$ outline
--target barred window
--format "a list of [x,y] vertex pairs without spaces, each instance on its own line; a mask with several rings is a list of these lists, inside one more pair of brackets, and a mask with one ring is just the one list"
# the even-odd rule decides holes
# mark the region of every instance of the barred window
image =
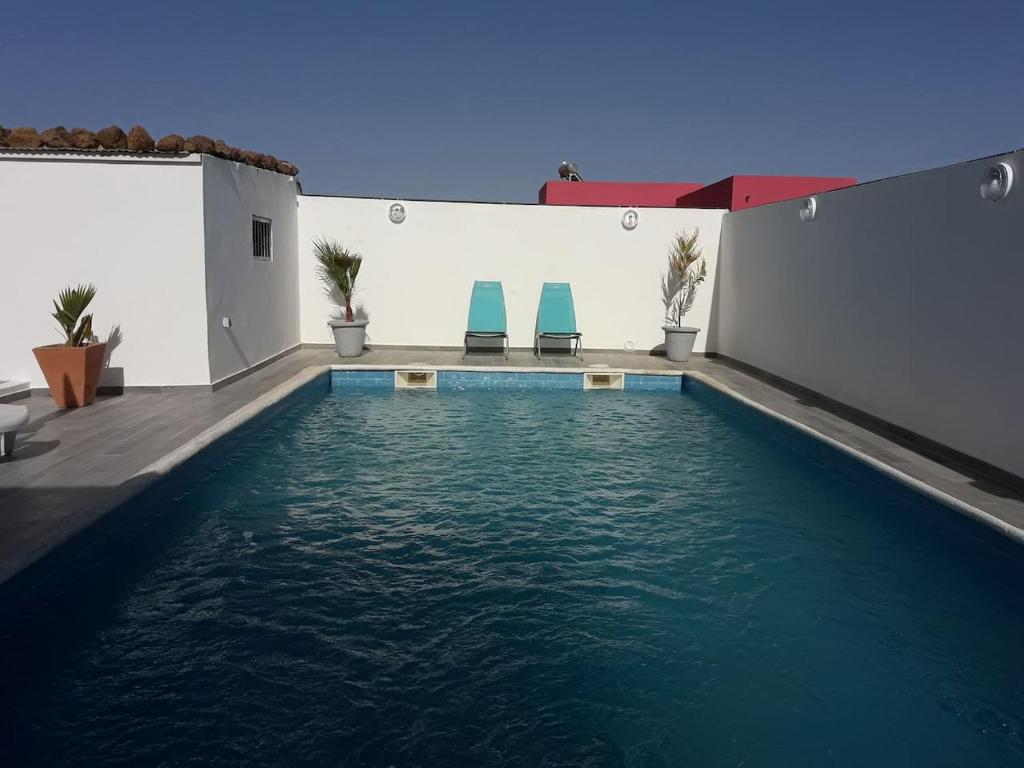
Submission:
[[272,260],[272,223],[270,219],[265,218],[253,215],[252,220],[252,253],[254,259],[268,261]]

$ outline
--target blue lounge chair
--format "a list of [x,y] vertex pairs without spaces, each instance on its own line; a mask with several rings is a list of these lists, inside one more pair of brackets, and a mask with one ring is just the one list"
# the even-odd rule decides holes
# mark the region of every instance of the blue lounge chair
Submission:
[[505,358],[509,360],[509,350],[505,304],[502,284],[498,281],[475,281],[472,292],[467,327],[464,339],[464,348],[463,359],[468,354],[469,348],[468,342],[470,338],[501,339]]
[[576,344],[573,353],[583,360],[582,345],[582,333],[577,331],[573,298],[570,283],[550,283],[544,282],[538,310],[535,340],[535,353],[541,358],[541,340],[546,338],[571,341],[575,340]]

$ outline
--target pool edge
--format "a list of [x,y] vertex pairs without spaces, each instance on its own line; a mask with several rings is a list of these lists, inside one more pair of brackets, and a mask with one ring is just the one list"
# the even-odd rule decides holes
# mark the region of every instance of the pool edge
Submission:
[[101,503],[89,509],[88,513],[67,526],[55,531],[4,564],[0,572],[0,587],[5,587],[30,571],[49,556],[80,536],[119,507],[133,499],[212,443],[245,424],[315,379],[328,373],[329,365],[313,365],[302,369],[296,374],[216,422],[195,436],[129,476],[127,480],[109,488]]
[[[696,380],[740,402],[846,454],[904,485],[986,525],[1020,544],[1024,544],[1024,530],[992,514],[907,473],[848,444],[827,435],[797,419],[785,415],[742,394],[702,372],[691,370],[672,371],[624,368],[527,368],[512,366],[432,366],[425,364],[400,366],[405,369],[428,368],[432,370],[573,373],[604,371],[646,375],[679,376]],[[332,364],[308,367],[208,428],[198,435],[136,473],[134,477],[150,475],[154,481],[172,470],[221,437],[236,429],[317,377],[333,370],[394,370],[397,366]]]
[[746,396],[702,372],[689,370],[683,373],[684,378],[691,378],[733,399],[834,448],[909,488],[981,523],[1020,544],[1024,544],[1024,530],[990,513],[907,473],[848,444],[834,438],[794,418],[785,415]]
[[216,422],[195,436],[134,473],[126,482],[112,489],[106,503],[92,511],[80,526],[64,529],[0,571],[0,586],[5,585],[34,566],[51,553],[115,509],[140,493],[219,439],[239,428],[314,380],[334,370],[385,370],[426,368],[436,370],[498,371],[532,373],[561,373],[608,372],[679,377],[692,379],[844,453],[907,487],[981,523],[1019,544],[1024,544],[1024,529],[913,476],[842,441],[825,434],[793,417],[787,416],[744,395],[703,372],[692,370],[656,370],[637,368],[535,368],[463,365],[454,366],[406,365],[362,365],[356,364],[318,364],[305,367],[291,377]]
[[268,408],[281,401],[308,383],[327,372],[328,366],[310,366],[233,412],[173,450],[151,463],[134,474],[133,479],[141,476],[152,475],[159,477],[165,475],[212,443],[243,425]]

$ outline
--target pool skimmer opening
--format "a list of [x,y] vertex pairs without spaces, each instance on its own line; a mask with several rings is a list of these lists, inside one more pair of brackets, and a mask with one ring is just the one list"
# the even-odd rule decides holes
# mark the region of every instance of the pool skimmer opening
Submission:
[[395,370],[395,389],[422,389],[437,390],[437,372],[433,370]]
[[612,372],[585,372],[583,379],[583,389],[588,391],[591,390],[624,390],[624,374]]

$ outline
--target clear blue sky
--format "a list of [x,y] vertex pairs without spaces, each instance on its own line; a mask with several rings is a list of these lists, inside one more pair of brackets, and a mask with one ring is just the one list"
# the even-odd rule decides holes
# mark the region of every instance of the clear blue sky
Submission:
[[296,162],[306,192],[531,202],[562,159],[576,159],[588,179],[711,182],[732,173],[851,175],[868,180],[1024,146],[1024,54],[1018,38],[1024,26],[1024,2],[837,3],[819,2],[780,3],[588,2],[334,2],[299,3],[71,3],[49,2],[5,16],[0,28],[0,124],[46,127],[142,123],[153,133],[202,133]]

